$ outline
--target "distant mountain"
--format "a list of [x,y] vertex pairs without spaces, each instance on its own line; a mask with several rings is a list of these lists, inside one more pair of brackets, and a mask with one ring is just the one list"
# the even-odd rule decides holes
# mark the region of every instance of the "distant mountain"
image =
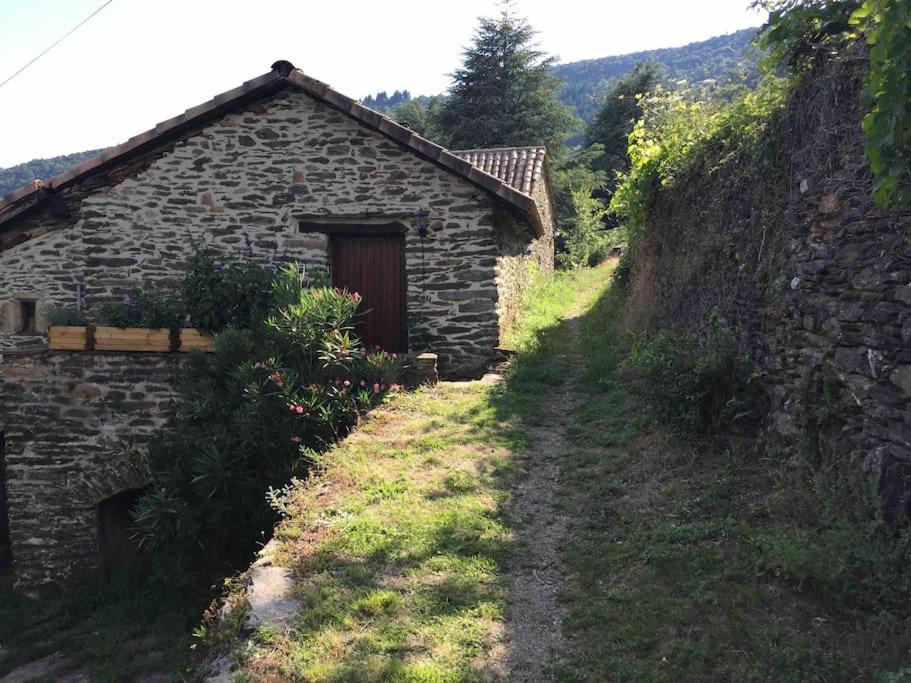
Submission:
[[[679,81],[698,82],[713,79],[721,81],[742,80],[752,84],[758,77],[758,55],[751,44],[759,29],[751,28],[675,48],[668,48],[561,64],[555,66],[555,74],[565,82],[560,98],[572,107],[583,120],[590,121],[599,108],[599,100],[618,78],[630,72],[640,60],[653,60],[662,66],[665,79],[671,83]],[[390,97],[385,91],[363,98],[362,103],[380,112],[390,112],[397,105],[410,100],[427,101],[427,96],[413,97],[408,90],[396,90]]]
[[66,171],[73,166],[99,153],[101,149],[84,152],[76,153],[45,159],[37,159],[4,169],[0,169],[0,196],[19,188],[24,185],[31,185],[36,179],[47,180]]
[[561,64],[556,67],[555,72],[565,83],[560,98],[574,108],[582,119],[590,122],[598,110],[600,99],[617,79],[630,72],[639,61],[652,60],[661,65],[665,79],[671,83],[683,80],[692,83],[713,79],[720,81],[742,80],[748,83],[754,83],[758,77],[758,54],[751,44],[759,29],[752,28],[675,48],[668,48]]

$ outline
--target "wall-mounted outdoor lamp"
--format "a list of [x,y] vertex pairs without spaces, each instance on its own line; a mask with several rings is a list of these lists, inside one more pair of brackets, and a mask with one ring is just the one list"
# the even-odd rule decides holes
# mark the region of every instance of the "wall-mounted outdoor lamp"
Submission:
[[421,239],[427,237],[429,230],[429,211],[423,208],[415,210],[414,215],[416,225],[418,234]]

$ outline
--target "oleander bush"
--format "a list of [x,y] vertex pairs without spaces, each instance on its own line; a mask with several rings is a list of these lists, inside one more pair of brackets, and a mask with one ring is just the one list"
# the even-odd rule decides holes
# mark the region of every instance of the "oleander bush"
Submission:
[[360,299],[359,295],[308,282],[297,266],[288,266],[273,280],[267,296],[243,313],[245,328],[228,327],[215,335],[215,353],[194,352],[189,355],[186,381],[164,425],[150,443],[146,457],[151,477],[150,490],[138,503],[133,516],[141,546],[164,563],[169,573],[179,570],[189,575],[215,560],[234,563],[244,560],[276,518],[267,501],[267,491],[305,473],[321,451],[351,430],[361,413],[382,399],[387,392],[396,390],[398,358],[382,351],[365,349],[352,329]]

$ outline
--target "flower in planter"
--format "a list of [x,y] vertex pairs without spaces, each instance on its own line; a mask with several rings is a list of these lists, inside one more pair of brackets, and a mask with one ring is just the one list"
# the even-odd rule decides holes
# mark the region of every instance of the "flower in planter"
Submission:
[[373,388],[373,393],[376,394],[380,392],[381,390],[381,385],[378,383],[374,383]]
[[293,436],[290,440],[292,444],[298,445],[302,443],[302,441],[301,437],[297,436]]

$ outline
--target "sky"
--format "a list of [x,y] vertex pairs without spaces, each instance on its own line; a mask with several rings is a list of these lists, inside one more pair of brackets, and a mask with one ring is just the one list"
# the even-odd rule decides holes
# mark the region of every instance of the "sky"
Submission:
[[[25,161],[108,146],[126,139],[269,70],[271,63],[282,58],[348,96],[359,98],[381,90],[409,89],[413,95],[443,93],[449,82],[448,75],[459,63],[462,50],[470,41],[479,16],[498,13],[495,0],[332,0],[318,3],[304,0],[114,0],[100,13],[5,86],[0,87],[0,169]],[[743,0],[516,0],[515,7],[537,28],[540,47],[564,62],[680,45],[761,24],[764,17]],[[0,0],[0,83],[102,5],[105,0]]]

